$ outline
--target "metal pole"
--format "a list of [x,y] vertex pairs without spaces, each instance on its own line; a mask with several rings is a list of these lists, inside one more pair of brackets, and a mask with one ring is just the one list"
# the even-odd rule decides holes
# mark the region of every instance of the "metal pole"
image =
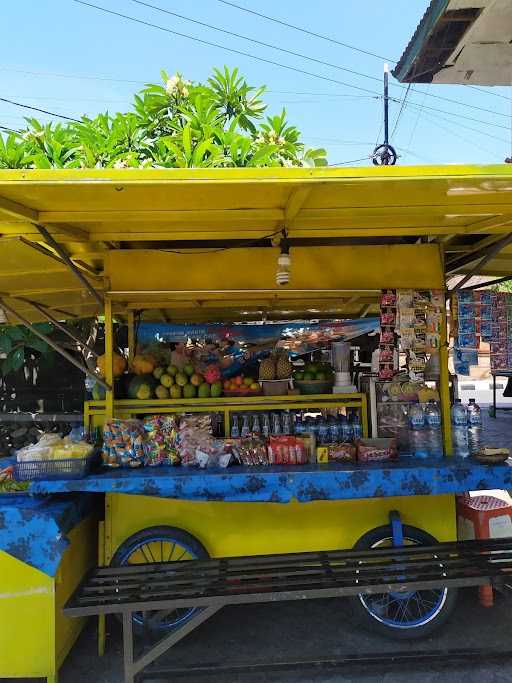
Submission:
[[80,338],[46,311],[43,306],[35,302],[30,301],[30,304],[38,310],[44,317],[65,334],[76,342],[81,346],[88,350],[91,354],[97,358],[99,355],[96,351]]
[[112,390],[111,389],[110,385],[97,375],[79,362],[73,356],[63,349],[49,337],[35,328],[29,321],[7,304],[0,298],[0,306],[6,310],[22,322],[33,334],[41,339],[62,356],[85,374],[93,379],[106,389],[108,391]]
[[[386,62],[384,65],[384,144],[386,147],[389,143],[389,93],[388,89],[389,71],[389,67]],[[386,163],[387,166],[387,160]]]
[[92,296],[96,299],[99,304],[103,307],[104,301],[101,295],[89,282],[82,272],[78,269],[62,246],[57,242],[44,226],[35,223],[35,226],[48,244],[58,253],[61,258],[85,287]]

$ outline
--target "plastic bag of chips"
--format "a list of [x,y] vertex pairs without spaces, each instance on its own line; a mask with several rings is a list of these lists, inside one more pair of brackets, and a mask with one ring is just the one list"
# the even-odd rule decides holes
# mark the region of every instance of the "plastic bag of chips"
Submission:
[[153,415],[145,418],[143,423],[146,436],[145,449],[145,457],[144,464],[149,466],[168,465],[178,465],[180,461],[177,451],[176,443],[178,434],[176,417],[173,415]]
[[102,453],[103,465],[110,467],[129,467],[133,468],[141,466],[144,462],[145,457],[144,442],[144,431],[142,421],[134,419],[123,420],[121,419],[112,419],[105,422],[103,435],[104,441]]

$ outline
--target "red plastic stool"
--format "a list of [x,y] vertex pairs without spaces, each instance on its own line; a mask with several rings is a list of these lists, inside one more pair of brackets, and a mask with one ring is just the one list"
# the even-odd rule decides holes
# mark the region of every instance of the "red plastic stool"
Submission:
[[[496,538],[512,537],[512,506],[498,497],[487,495],[479,495],[472,498],[468,493],[463,496],[457,496],[457,527],[459,540],[466,540]],[[481,605],[485,607],[492,607],[494,603],[493,590],[491,586],[480,586],[479,591],[479,600]]]

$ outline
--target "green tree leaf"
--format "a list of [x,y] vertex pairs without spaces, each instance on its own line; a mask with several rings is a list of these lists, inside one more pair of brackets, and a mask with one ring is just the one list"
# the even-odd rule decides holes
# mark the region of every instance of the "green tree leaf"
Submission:
[[3,362],[2,367],[2,371],[4,375],[6,375],[11,372],[14,372],[20,369],[23,365],[25,361],[25,352],[23,347],[19,347],[11,351]]

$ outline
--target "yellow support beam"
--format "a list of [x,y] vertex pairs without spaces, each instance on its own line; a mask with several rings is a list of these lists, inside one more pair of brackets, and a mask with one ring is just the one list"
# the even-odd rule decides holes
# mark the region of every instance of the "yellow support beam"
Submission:
[[39,215],[37,211],[24,205],[2,196],[0,196],[0,213],[4,213],[18,220],[28,220],[29,222],[36,223],[39,219]]
[[106,392],[105,415],[106,419],[111,419],[114,415],[114,387],[113,364],[113,355],[114,333],[113,327],[112,304],[109,299],[105,299],[104,310],[105,347],[105,378],[107,383],[112,389]]

